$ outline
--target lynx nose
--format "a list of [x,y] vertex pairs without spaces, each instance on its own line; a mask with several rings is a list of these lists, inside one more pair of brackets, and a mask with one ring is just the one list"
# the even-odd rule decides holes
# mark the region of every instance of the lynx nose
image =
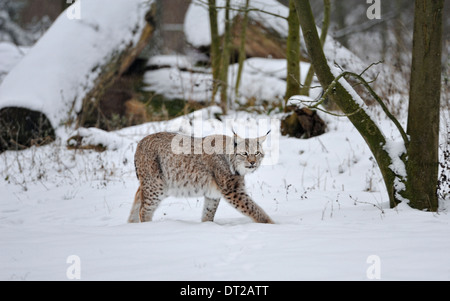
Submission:
[[249,160],[250,165],[253,166],[255,165],[256,161],[251,160],[250,162]]

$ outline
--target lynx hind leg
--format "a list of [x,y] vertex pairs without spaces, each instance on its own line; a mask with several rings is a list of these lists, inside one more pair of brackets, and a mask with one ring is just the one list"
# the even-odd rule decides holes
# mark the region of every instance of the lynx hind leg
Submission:
[[163,184],[160,179],[147,179],[141,182],[142,192],[141,207],[140,205],[139,216],[140,222],[147,222],[152,221],[153,214],[159,205],[161,201],[164,196]]
[[216,212],[220,201],[220,198],[210,198],[205,196],[204,199],[204,204],[202,216],[202,222],[213,221]]
[[130,214],[128,219],[128,223],[139,223],[139,213],[141,204],[142,194],[141,188],[140,185],[135,195],[134,203],[133,203]]

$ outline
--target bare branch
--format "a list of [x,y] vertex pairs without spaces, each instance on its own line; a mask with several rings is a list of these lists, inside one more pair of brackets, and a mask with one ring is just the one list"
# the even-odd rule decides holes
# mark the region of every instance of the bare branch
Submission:
[[[352,72],[348,71],[344,71],[338,76],[337,76],[329,86],[323,95],[319,100],[312,108],[317,108],[325,99],[328,94],[334,89],[338,82],[341,78],[346,76],[350,76],[354,77],[360,81],[369,92],[374,99],[379,103],[385,113],[388,117],[395,125],[399,131],[401,135],[406,147],[409,145],[409,138],[397,119],[391,114],[386,106],[382,100],[370,86],[368,82],[359,74]],[[364,73],[368,68],[367,68],[362,72]],[[373,65],[375,64],[370,64]]]
[[[287,17],[274,13],[260,9],[251,7],[247,8],[237,7],[230,6],[229,10],[233,11],[244,12],[248,12],[246,13],[253,11],[259,12],[276,17],[287,20]],[[197,0],[197,3],[208,5],[208,4],[206,1],[202,0]],[[220,9],[226,9],[226,7],[224,6],[216,6],[213,8]]]
[[393,12],[383,14],[383,18],[378,20],[371,20],[363,23],[350,26],[341,29],[335,32],[333,36],[336,39],[338,39],[354,33],[367,31],[368,30],[378,25],[388,21],[389,20],[393,19],[398,16],[398,12]]

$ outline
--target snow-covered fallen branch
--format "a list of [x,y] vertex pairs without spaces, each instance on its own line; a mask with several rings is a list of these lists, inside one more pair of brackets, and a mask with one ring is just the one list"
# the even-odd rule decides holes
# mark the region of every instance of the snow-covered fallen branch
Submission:
[[69,121],[73,121],[78,118],[85,105],[92,104],[106,86],[127,69],[148,41],[153,30],[148,22],[153,1],[141,0],[117,0],[112,2],[108,0],[98,0],[94,1],[82,1],[80,5],[81,18],[70,18],[68,13],[71,7],[60,15],[43,37],[32,47],[28,53],[12,71],[5,77],[0,87],[0,110],[11,108],[23,108],[44,114],[49,120],[53,128],[57,129]]

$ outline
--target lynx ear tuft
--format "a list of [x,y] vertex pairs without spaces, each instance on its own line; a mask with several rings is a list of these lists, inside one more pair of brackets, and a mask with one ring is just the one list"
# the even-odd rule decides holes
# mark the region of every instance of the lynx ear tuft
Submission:
[[232,130],[233,134],[233,138],[236,146],[237,143],[242,141],[246,139],[242,138],[239,135],[238,136],[234,130],[234,127]]
[[264,142],[266,139],[268,135],[271,131],[270,129],[266,134],[267,135],[265,135],[261,137],[257,138],[258,139],[258,143],[260,143],[260,144]]

